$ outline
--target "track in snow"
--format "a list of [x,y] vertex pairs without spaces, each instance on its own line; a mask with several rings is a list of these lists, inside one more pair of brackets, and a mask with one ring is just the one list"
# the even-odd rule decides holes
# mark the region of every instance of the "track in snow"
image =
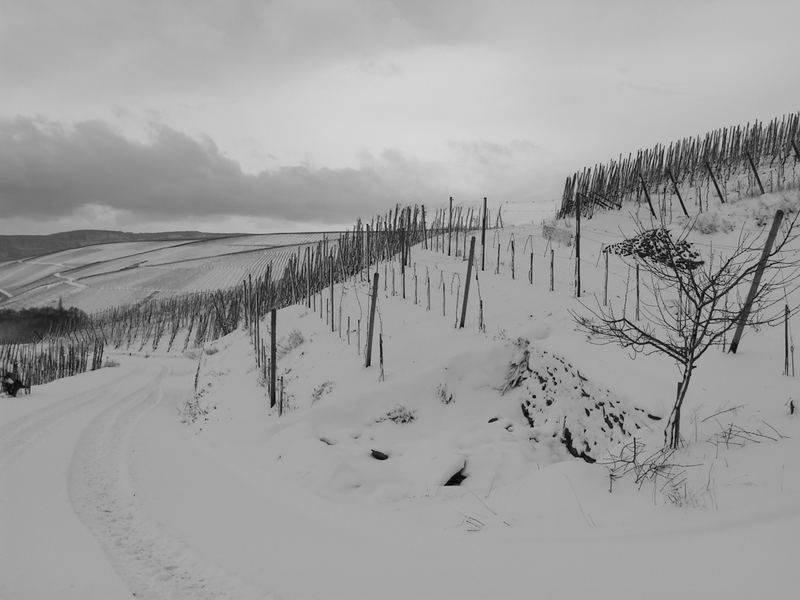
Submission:
[[139,419],[164,398],[161,383],[167,369],[163,366],[157,377],[145,387],[127,394],[97,415],[85,428],[76,446],[69,471],[69,497],[76,514],[97,539],[117,573],[137,598],[156,599],[182,599],[255,598],[262,597],[243,583],[202,560],[182,541],[173,537],[163,526],[149,518],[137,500],[129,472],[129,459],[132,451],[130,439]]

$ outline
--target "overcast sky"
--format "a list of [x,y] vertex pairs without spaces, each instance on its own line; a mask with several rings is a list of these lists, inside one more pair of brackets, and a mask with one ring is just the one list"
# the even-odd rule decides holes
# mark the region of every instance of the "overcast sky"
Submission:
[[800,109],[800,3],[796,0],[561,0],[549,2],[511,0],[0,0],[0,233],[44,233],[77,228],[112,228],[139,231],[186,229],[252,231],[332,227],[380,212],[397,202],[443,203],[451,195],[468,204],[488,195],[491,204],[505,203],[510,220],[537,221],[552,212],[568,173],[616,155],[726,125],[773,117]]

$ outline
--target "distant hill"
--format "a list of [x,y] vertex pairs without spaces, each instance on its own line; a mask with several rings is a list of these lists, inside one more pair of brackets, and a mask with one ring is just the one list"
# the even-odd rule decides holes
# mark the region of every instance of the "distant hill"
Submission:
[[78,230],[45,235],[0,235],[0,261],[5,261],[44,255],[65,250],[97,244],[123,242],[189,240],[209,239],[235,236],[236,234],[205,233],[194,231],[177,231],[150,233],[138,233],[104,230]]

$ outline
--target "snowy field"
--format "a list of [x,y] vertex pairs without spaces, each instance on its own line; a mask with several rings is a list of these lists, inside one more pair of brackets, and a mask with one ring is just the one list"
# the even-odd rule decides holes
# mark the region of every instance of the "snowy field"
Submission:
[[[246,330],[182,355],[111,353],[119,365],[35,388],[30,396],[0,399],[0,599],[215,598],[348,599],[365,598],[766,598],[792,595],[800,534],[800,417],[789,413],[789,399],[800,400],[797,378],[784,376],[784,326],[747,331],[737,355],[713,348],[700,362],[683,411],[684,446],[663,475],[636,483],[632,474],[612,479],[607,461],[622,449],[616,440],[600,440],[595,464],[574,457],[546,426],[532,427],[522,409],[534,382],[505,390],[510,366],[525,348],[534,372],[553,374],[552,405],[557,417],[591,426],[590,408],[580,392],[627,410],[641,453],[658,450],[679,375],[669,359],[586,343],[567,310],[586,311],[573,295],[574,246],[546,240],[539,223],[489,232],[485,268],[471,284],[465,329],[454,328],[466,280],[463,237],[452,257],[414,247],[403,293],[398,262],[379,265],[378,318],[372,368],[363,368],[369,281],[357,277],[335,287],[332,326],[325,305],[328,289],[310,307],[296,306],[278,311],[278,375],[283,381],[283,414],[272,408]],[[706,258],[732,250],[739,226],[757,233],[784,199],[779,195],[729,204],[702,218],[707,232],[689,236]],[[600,214],[582,223],[582,301],[591,306],[604,294],[602,247],[635,233],[630,213]],[[629,269],[618,256],[609,260],[609,301],[630,311],[633,294]],[[554,291],[549,290],[550,248],[554,250]],[[130,289],[146,287],[132,268]],[[384,342],[382,367],[377,336]],[[527,275],[533,252],[533,283]],[[514,237],[514,279],[510,249]]]
[[[29,306],[56,306],[60,300],[66,308],[74,306],[89,313],[126,303],[136,303],[147,298],[166,297],[181,293],[216,290],[236,286],[249,276],[261,277],[271,264],[274,273],[282,273],[287,260],[304,244],[315,244],[327,235],[322,233],[289,233],[240,236],[187,242],[127,242],[97,245],[60,252],[45,256],[0,264],[0,300],[6,300],[0,307],[16,309]],[[335,238],[339,234],[327,234]]]

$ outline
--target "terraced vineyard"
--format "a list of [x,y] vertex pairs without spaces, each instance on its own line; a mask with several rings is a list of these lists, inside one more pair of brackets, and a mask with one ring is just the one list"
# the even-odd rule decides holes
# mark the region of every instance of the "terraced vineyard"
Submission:
[[339,234],[312,232],[250,235],[228,238],[182,242],[128,242],[100,245],[64,251],[33,259],[8,262],[0,265],[0,306],[7,308],[56,305],[60,300],[65,307],[74,306],[88,312],[100,311],[110,307],[139,302],[153,298],[164,298],[188,292],[211,291],[234,287],[250,276],[261,279],[271,264],[274,273],[282,273],[291,256],[302,250],[304,245],[314,244],[329,238],[334,245]]

